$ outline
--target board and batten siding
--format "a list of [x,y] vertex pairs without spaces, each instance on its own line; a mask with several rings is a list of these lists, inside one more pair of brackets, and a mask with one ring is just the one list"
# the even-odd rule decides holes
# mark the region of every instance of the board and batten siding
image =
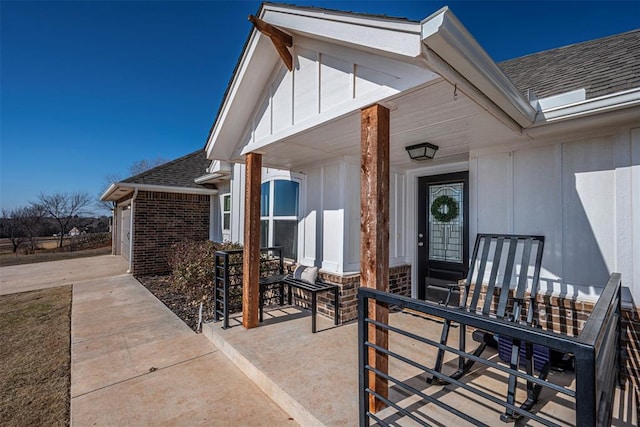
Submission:
[[[302,218],[304,234],[303,249],[300,259],[305,265],[318,265],[323,271],[342,274],[359,273],[360,264],[360,166],[358,160],[353,158],[345,158],[306,171],[306,208]],[[404,174],[392,170],[390,174],[390,266],[407,263],[405,229],[405,216],[406,178]]]
[[[360,166],[356,158],[345,158],[316,167],[297,174],[271,168],[262,168],[262,181],[273,179],[294,179],[300,182],[300,208],[298,230],[298,259],[302,264],[319,266],[323,271],[340,274],[359,273],[360,238]],[[408,263],[405,231],[406,219],[405,199],[406,195],[406,178],[404,174],[392,170],[390,174],[390,265],[395,266]],[[242,229],[244,201],[244,165],[235,164],[230,186],[232,197],[232,210],[231,241],[242,242],[244,233]]]
[[247,152],[334,119],[410,88],[415,87],[439,77],[425,68],[411,63],[396,60],[336,45],[320,42],[297,35],[292,51],[294,59],[294,69],[290,73],[280,61],[273,70],[267,70],[271,75],[243,133],[244,137],[236,149],[236,156],[243,150]]
[[540,289],[583,299],[595,299],[611,272],[621,272],[625,285],[630,287],[636,301],[640,299],[640,130],[625,128],[613,133],[598,135],[585,139],[548,143],[538,141],[516,148],[491,148],[470,152],[471,218],[471,237],[480,232],[531,234],[543,234],[546,238]]

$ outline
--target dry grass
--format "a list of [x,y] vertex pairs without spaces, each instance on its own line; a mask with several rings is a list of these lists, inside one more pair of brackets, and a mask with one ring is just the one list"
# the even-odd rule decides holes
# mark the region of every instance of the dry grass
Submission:
[[72,290],[71,285],[48,289],[0,296],[0,359],[0,418],[2,426],[18,426],[35,425],[58,426],[69,425],[70,415],[70,323]]
[[52,261],[84,257],[88,257],[111,254],[111,246],[108,247],[71,252],[44,252],[27,255],[17,255],[10,253],[0,255],[0,267]]

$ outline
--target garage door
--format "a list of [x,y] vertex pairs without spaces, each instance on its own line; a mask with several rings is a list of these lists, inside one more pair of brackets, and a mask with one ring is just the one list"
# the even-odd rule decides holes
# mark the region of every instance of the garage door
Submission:
[[130,233],[131,223],[131,209],[122,210],[120,224],[121,228],[120,239],[120,253],[128,262],[130,255],[130,245],[131,237]]

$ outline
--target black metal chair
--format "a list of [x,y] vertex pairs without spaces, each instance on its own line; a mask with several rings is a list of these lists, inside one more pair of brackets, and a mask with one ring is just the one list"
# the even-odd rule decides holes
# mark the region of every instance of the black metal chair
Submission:
[[[459,309],[478,314],[521,323],[535,327],[535,302],[538,289],[544,242],[544,236],[478,234],[474,247]],[[524,366],[528,375],[533,375],[533,347],[531,343],[524,342],[520,339],[512,339],[510,367],[517,370],[523,343],[525,356]],[[495,337],[490,332],[476,331],[473,338],[481,344],[471,353],[478,358],[489,345],[496,345]],[[528,410],[536,403],[541,389],[540,385],[527,381],[527,398],[521,407]],[[474,360],[458,356],[458,370],[448,377],[456,380],[465,375],[473,366]],[[517,379],[516,375],[510,375],[508,383],[507,403],[514,404]],[[451,320],[444,320],[440,343],[446,345],[451,325]],[[459,334],[459,349],[466,352],[466,325],[461,324]],[[442,368],[445,350],[441,348],[438,352],[434,370],[440,373]],[[511,410],[507,410],[500,418],[504,421],[512,421],[519,416]],[[546,361],[539,374],[540,379],[546,380],[550,363]],[[447,380],[434,377],[428,381],[433,384],[446,384]],[[449,295],[458,288],[458,283],[449,286]]]

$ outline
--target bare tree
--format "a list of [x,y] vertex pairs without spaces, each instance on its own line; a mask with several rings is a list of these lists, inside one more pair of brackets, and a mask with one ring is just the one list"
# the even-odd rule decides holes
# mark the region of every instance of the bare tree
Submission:
[[100,200],[105,191],[113,184],[121,181],[121,177],[117,174],[109,174],[104,177],[103,182],[102,189],[98,195],[96,201],[96,207],[100,210],[110,212],[113,210],[115,203],[110,201],[106,201]]
[[169,161],[159,156],[154,159],[146,159],[137,161],[132,164],[129,168],[129,172],[131,176],[134,176],[161,165]]
[[41,205],[30,205],[32,206],[22,208],[22,212],[19,220],[21,227],[30,243],[31,251],[34,252],[37,246],[38,238],[43,232],[44,218],[46,217],[47,213]]
[[[131,177],[142,173],[168,162],[168,160],[159,156],[153,159],[145,159],[136,161],[130,165],[128,170]],[[122,181],[123,178],[118,174],[109,174],[104,177],[102,189],[97,198],[96,205],[100,210],[111,212],[114,207],[114,203],[109,201],[104,201],[100,200],[101,197],[108,188],[112,184]]]
[[20,217],[22,208],[16,208],[9,211],[2,208],[2,221],[0,221],[0,235],[5,236],[9,239],[12,245],[12,252],[16,253],[21,244],[25,242],[27,238],[20,224]]
[[48,195],[41,193],[38,197],[38,202],[31,205],[41,207],[47,215],[56,220],[59,226],[60,232],[60,236],[59,247],[62,247],[64,236],[72,220],[79,216],[87,213],[87,207],[91,204],[92,200],[88,193],[82,192],[69,194],[67,193],[56,193],[52,195]]

